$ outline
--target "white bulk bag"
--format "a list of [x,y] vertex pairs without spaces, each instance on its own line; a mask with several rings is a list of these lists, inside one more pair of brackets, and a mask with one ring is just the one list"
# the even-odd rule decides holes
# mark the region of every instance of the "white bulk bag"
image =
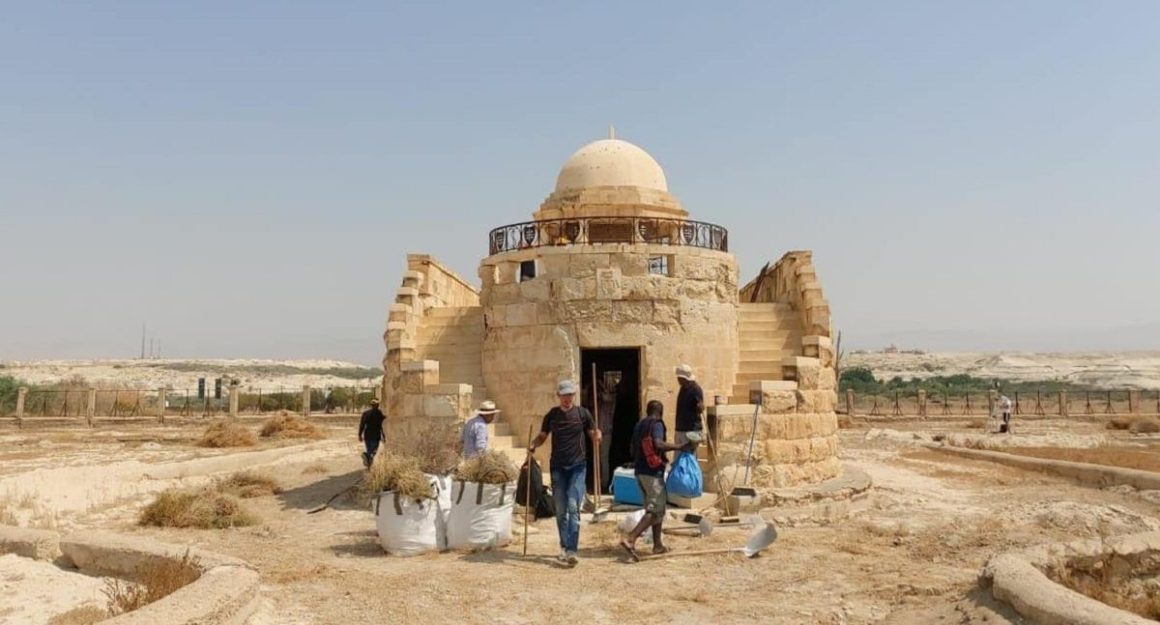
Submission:
[[511,541],[511,526],[516,487],[516,482],[497,485],[463,481],[454,481],[451,494],[452,501],[447,530],[448,546],[452,549],[489,549],[508,545]]
[[438,499],[424,499],[417,501],[412,498],[400,495],[392,491],[381,492],[375,503],[376,525],[381,545],[387,553],[397,556],[411,556],[421,554],[439,548],[437,533]]
[[437,494],[436,500],[436,532],[438,549],[442,551],[448,549],[447,528],[451,507],[452,478],[448,476],[425,474],[430,478],[434,480]]

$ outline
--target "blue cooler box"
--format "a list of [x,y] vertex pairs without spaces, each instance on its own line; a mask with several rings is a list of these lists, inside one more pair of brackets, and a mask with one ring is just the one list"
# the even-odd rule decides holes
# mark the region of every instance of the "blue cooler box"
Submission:
[[626,504],[639,506],[643,505],[641,493],[635,478],[635,471],[631,468],[620,467],[614,470],[612,485],[613,500],[615,504]]

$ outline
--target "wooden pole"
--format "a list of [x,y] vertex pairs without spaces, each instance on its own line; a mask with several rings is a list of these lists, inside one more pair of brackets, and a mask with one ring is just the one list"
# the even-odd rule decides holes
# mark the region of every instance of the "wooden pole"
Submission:
[[[533,465],[533,453],[529,450],[527,453],[526,463],[527,471],[525,493],[524,528],[523,545],[523,557],[527,556],[528,540],[529,514],[531,508],[534,504],[531,500],[531,486],[532,480],[531,473]],[[530,449],[532,442],[533,430],[534,424],[529,424],[529,431],[527,444]]]
[[[594,450],[593,472],[594,474],[594,495],[595,499],[593,513],[595,515],[601,504],[601,475],[602,451],[599,445]],[[597,382],[597,368],[596,363],[592,363],[592,388],[593,414],[597,431],[600,431],[600,421]]]

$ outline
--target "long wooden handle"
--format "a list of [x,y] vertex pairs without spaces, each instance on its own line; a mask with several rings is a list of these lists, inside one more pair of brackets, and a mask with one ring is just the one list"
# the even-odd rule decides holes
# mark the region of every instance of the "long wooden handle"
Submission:
[[[523,556],[526,557],[528,545],[528,537],[529,515],[531,507],[534,505],[531,499],[532,472],[533,464],[533,455],[530,449],[527,453],[526,463],[527,471],[526,476],[525,499],[523,549]],[[532,444],[533,424],[529,424],[528,447],[530,448]]]
[[743,548],[720,548],[714,549],[670,552],[662,554],[640,556],[640,560],[665,559],[674,557],[734,553],[739,553],[743,552]]
[[[594,511],[600,507],[601,500],[600,496],[601,482],[600,467],[602,460],[602,455],[601,450],[598,445],[594,450],[594,460],[593,464],[594,480],[594,490],[595,498]],[[596,363],[592,363],[592,399],[596,430],[600,431],[599,401]]]

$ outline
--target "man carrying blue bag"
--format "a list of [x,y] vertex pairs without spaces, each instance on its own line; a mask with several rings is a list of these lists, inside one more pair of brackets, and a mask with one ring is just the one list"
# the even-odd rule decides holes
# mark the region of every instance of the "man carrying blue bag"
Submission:
[[635,549],[635,542],[651,526],[653,539],[653,554],[662,554],[669,550],[663,543],[662,525],[664,520],[668,495],[665,481],[666,451],[690,451],[694,445],[690,442],[682,446],[666,443],[666,430],[663,420],[663,405],[658,400],[650,400],[647,405],[645,418],[641,419],[634,428],[631,445],[637,483],[640,489],[645,513],[638,524],[626,538],[620,541],[621,546],[633,561],[640,561]]

